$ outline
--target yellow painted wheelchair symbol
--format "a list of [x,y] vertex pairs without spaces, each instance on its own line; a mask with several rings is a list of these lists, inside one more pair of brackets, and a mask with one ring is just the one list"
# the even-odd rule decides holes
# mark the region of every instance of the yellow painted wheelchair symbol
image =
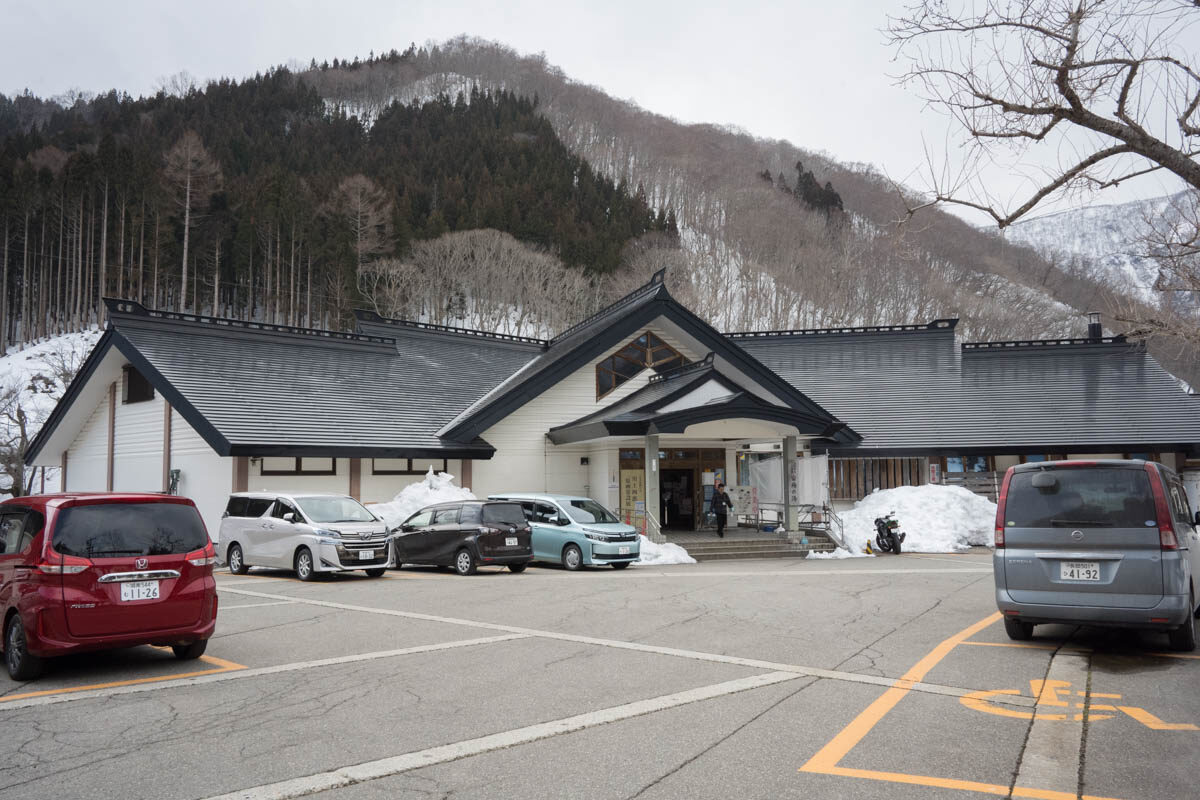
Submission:
[[1037,700],[1034,709],[1018,709],[1001,706],[991,702],[992,698],[1003,695],[1020,696],[1020,690],[1009,689],[972,692],[960,698],[960,702],[968,708],[985,713],[1022,719],[1060,720],[1089,721],[1111,719],[1120,711],[1152,730],[1179,731],[1197,731],[1200,727],[1189,723],[1168,723],[1143,708],[1106,702],[1096,703],[1096,699],[1103,701],[1122,700],[1122,695],[1072,690],[1072,684],[1067,681],[1041,680],[1030,680],[1031,696]]

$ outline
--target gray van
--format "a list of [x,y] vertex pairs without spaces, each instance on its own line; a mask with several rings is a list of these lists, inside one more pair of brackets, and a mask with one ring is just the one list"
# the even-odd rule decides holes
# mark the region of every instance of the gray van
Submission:
[[1200,567],[1200,514],[1192,515],[1179,475],[1159,463],[1137,460],[1030,462],[1007,470],[998,503],[993,562],[997,603],[1011,639],[1029,640],[1037,623],[1060,623],[1126,627],[1166,631],[1173,650],[1195,650],[1195,625]]

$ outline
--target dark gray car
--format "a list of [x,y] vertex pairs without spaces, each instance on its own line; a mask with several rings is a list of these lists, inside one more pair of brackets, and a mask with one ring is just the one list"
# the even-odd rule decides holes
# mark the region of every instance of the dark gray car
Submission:
[[1173,649],[1188,651],[1195,649],[1196,577],[1200,570],[1200,515],[1192,515],[1181,480],[1173,470],[1153,462],[1134,460],[1033,462],[1008,469],[998,504],[994,566],[997,603],[1011,639],[1029,639],[1036,623],[1060,623],[1131,627],[1166,631]]

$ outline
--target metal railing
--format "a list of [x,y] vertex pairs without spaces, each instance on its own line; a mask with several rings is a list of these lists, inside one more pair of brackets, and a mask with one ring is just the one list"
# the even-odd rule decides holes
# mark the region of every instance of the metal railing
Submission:
[[[799,531],[818,531],[826,535],[837,547],[846,548],[843,521],[828,504],[796,504],[796,523]],[[757,514],[737,514],[738,518],[746,520],[760,531],[769,525],[790,536],[793,532],[785,530],[785,506],[781,503],[759,502]]]
[[651,513],[642,509],[628,509],[616,508],[616,514],[621,520],[636,529],[652,541],[661,544],[666,542],[666,537],[662,534],[660,521]]

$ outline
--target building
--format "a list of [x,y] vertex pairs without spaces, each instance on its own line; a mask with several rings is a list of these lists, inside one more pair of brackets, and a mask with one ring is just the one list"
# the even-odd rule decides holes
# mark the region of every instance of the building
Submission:
[[[834,499],[851,501],[875,488],[922,483],[947,473],[998,469],[1025,459],[1087,454],[1152,455],[1175,467],[1199,466],[1200,400],[1185,394],[1144,349],[1117,337],[956,345],[953,319],[914,325],[810,331],[722,334],[673,299],[658,273],[643,287],[548,341],[396,320],[359,311],[356,333],[338,333],[149,310],[129,301],[108,301],[109,327],[28,451],[27,464],[62,467],[66,490],[171,490],[194,498],[214,531],[229,491],[276,488],[344,492],[368,502],[388,500],[431,467],[448,471],[480,496],[500,491],[533,490],[589,495],[624,511],[649,508],[651,527],[693,528],[714,479],[736,484],[752,461],[777,452],[795,475],[828,454],[828,482]],[[785,501],[794,523],[795,490]]]

